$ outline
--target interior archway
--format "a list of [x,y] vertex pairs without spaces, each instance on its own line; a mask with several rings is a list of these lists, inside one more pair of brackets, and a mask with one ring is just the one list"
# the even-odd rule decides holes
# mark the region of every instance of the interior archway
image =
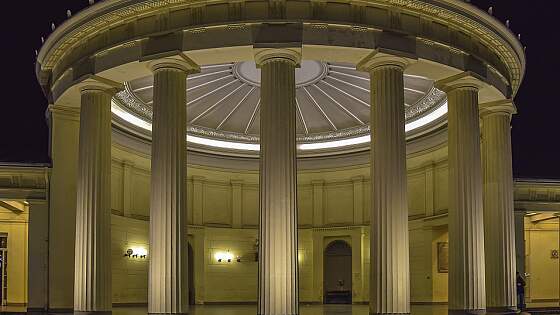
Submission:
[[323,276],[324,300],[325,304],[352,304],[352,250],[350,245],[346,242],[342,240],[334,240],[326,248],[324,252],[324,272]]

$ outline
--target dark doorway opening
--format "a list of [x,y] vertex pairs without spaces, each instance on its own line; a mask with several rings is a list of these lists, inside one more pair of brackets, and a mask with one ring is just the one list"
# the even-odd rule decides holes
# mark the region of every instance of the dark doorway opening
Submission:
[[352,250],[349,244],[342,240],[335,240],[326,247],[324,254],[324,272],[323,276],[324,286],[324,304],[352,304]]
[[188,295],[189,305],[194,305],[195,303],[195,298],[194,271],[194,256],[193,249],[190,243],[188,245]]

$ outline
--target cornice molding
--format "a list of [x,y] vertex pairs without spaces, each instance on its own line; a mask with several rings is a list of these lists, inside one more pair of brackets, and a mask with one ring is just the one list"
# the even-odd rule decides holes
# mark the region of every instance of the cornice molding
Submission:
[[[57,28],[47,40],[39,54],[38,61],[42,70],[47,72],[55,68],[68,66],[68,61],[62,61],[76,52],[80,46],[89,41],[95,36],[106,33],[140,17],[154,16],[158,11],[173,12],[187,9],[186,29],[195,29],[203,27],[209,11],[203,9],[209,2],[202,0],[147,0],[143,1],[123,0],[110,0],[100,2],[81,11]],[[426,1],[412,0],[364,0],[348,4],[355,8],[359,7],[360,12],[370,7],[381,7],[414,15],[448,25],[476,39],[498,56],[499,60],[486,60],[491,63],[498,61],[506,64],[514,95],[520,85],[525,69],[525,59],[522,46],[513,34],[497,20],[471,5],[458,1],[430,0]],[[245,13],[252,7],[243,5],[236,9],[229,8],[223,22],[247,25],[251,21],[244,21],[242,17],[251,16]],[[279,14],[278,10],[286,11],[288,6],[284,5],[276,10],[269,10],[270,19],[288,21],[285,14]],[[364,24],[364,14],[354,14],[351,23],[356,27],[375,27],[377,26]],[[310,10],[309,22],[320,17],[315,15],[315,10]],[[140,40],[143,36],[137,36],[120,43]],[[388,28],[397,28],[402,27],[401,23],[393,23]],[[309,1],[310,8],[316,7],[316,1]],[[211,1],[211,5],[217,5],[225,1]],[[106,42],[109,46],[118,43],[111,43],[108,35]],[[330,2],[324,2],[321,6],[328,6]],[[167,31],[160,28],[160,32]]]

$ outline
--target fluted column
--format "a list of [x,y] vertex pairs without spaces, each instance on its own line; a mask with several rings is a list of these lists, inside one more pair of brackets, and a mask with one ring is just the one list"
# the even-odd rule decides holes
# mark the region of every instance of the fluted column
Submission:
[[256,63],[261,68],[260,157],[260,198],[259,251],[259,292],[258,315],[289,315],[298,314],[297,210],[296,204],[296,133],[295,70],[300,60],[300,54],[297,50],[281,49],[264,49],[257,52],[255,56]]
[[517,308],[516,283],[515,217],[514,212],[513,179],[512,165],[511,132],[510,124],[512,115],[516,112],[515,106],[511,100],[480,104],[483,123],[483,165],[484,183],[483,202],[484,206],[486,274],[486,298],[488,311],[500,313],[515,313]]
[[365,59],[358,65],[358,69],[370,72],[371,96],[371,168],[372,190],[370,257],[371,257],[370,282],[370,314],[410,314],[409,258],[407,183],[405,124],[404,81],[403,73],[407,63],[405,59],[396,57],[374,55]]
[[152,136],[151,185],[150,214],[150,249],[148,299],[148,314],[188,314],[188,273],[186,217],[186,81],[188,74],[198,71],[198,66],[184,56],[180,59],[163,58],[149,64],[154,74],[154,95]]
[[449,269],[448,284],[449,314],[477,314],[484,313],[486,308],[485,295],[484,235],[482,191],[482,179],[479,118],[478,107],[478,93],[480,81],[467,74],[460,75],[438,82],[437,86],[447,93],[448,103],[448,154],[449,176]]
[[113,87],[103,84],[92,83],[82,87],[81,92],[78,168],[76,222],[75,257],[74,288],[74,313],[111,313],[112,306],[111,249],[111,149],[111,97],[117,91]]

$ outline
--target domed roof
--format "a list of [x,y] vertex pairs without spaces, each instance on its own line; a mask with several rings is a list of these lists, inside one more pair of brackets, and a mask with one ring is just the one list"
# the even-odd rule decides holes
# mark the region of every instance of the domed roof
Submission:
[[[370,102],[370,85],[368,73],[357,71],[354,66],[349,64],[304,60],[296,72],[297,138],[300,150],[328,150],[348,146],[366,148],[369,138]],[[244,144],[224,148],[254,151],[258,150],[260,119],[260,71],[252,61],[201,66],[201,73],[188,76],[187,82],[187,130],[192,139],[203,139]],[[432,80],[418,76],[404,75],[407,132],[409,136],[431,127],[445,115],[446,111],[445,93],[436,89]],[[151,128],[153,97],[153,76],[148,76],[125,83],[126,89],[116,95],[112,110],[121,121],[136,128],[148,136]],[[211,141],[201,141],[203,145],[213,146]]]

